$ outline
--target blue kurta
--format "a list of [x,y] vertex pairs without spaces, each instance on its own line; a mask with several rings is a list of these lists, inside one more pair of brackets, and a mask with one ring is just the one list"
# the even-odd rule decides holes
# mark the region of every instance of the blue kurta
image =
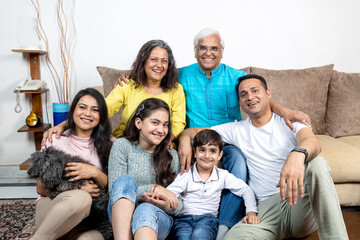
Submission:
[[247,75],[244,71],[232,68],[226,65],[221,63],[218,68],[211,72],[211,76],[209,80],[205,75],[205,72],[200,69],[198,63],[193,64],[179,69],[180,76],[179,80],[184,89],[186,100],[187,127],[207,127],[235,121],[236,120],[241,120],[241,115],[236,91],[237,79],[242,76]]

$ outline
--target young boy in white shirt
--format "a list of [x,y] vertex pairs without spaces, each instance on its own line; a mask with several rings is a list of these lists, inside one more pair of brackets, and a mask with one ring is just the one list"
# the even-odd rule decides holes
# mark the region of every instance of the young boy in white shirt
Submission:
[[166,188],[182,198],[183,202],[183,208],[175,218],[173,229],[175,239],[181,240],[184,239],[215,239],[218,228],[218,221],[217,217],[221,196],[222,189],[228,189],[236,195],[244,199],[246,210],[246,215],[243,219],[244,223],[255,224],[260,223],[260,219],[256,214],[257,212],[256,199],[254,194],[250,187],[243,181],[237,178],[226,170],[217,168],[216,164],[221,159],[222,155],[223,142],[220,135],[215,130],[203,130],[195,136],[193,145],[196,161],[189,171],[177,176],[173,183]]

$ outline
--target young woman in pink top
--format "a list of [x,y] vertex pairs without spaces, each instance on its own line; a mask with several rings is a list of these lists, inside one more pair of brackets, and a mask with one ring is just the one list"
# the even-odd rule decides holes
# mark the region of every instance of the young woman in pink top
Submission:
[[71,171],[64,177],[70,177],[70,181],[75,181],[81,179],[94,179],[89,181],[79,190],[72,190],[61,193],[53,199],[48,198],[49,189],[44,188],[40,180],[37,181],[37,191],[41,197],[37,202],[36,207],[36,225],[37,229],[34,235],[31,239],[57,239],[61,237],[66,237],[74,240],[74,233],[77,240],[80,236],[89,239],[104,239],[101,233],[97,230],[89,230],[85,231],[77,227],[80,222],[89,215],[92,202],[92,198],[99,196],[99,186],[107,189],[108,181],[107,175],[108,171],[108,159],[112,145],[111,130],[105,101],[102,95],[96,89],[88,88],[79,92],[75,97],[72,103],[67,119],[67,123],[66,130],[60,139],[53,138],[53,143],[47,142],[46,146],[52,146],[69,154],[79,156],[91,164],[81,163],[68,163],[65,170]]

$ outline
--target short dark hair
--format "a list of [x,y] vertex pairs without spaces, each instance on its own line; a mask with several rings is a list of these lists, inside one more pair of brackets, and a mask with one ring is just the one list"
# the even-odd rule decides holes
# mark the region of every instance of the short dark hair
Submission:
[[254,78],[259,80],[261,81],[261,85],[266,89],[264,90],[268,90],[267,83],[266,81],[262,76],[254,74],[247,74],[249,75],[245,75],[238,78],[238,82],[236,86],[236,92],[239,99],[239,86],[241,82],[245,80]]
[[220,151],[222,151],[224,145],[222,140],[221,135],[214,130],[209,129],[205,129],[196,134],[196,135],[194,138],[193,146],[195,150],[197,148],[195,147],[203,146],[207,144],[211,145],[218,146]]

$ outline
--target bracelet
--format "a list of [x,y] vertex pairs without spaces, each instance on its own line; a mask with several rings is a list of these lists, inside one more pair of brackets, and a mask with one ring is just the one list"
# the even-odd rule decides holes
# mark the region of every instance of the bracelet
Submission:
[[157,184],[155,184],[153,188],[152,192],[154,192],[157,186],[160,186]]

